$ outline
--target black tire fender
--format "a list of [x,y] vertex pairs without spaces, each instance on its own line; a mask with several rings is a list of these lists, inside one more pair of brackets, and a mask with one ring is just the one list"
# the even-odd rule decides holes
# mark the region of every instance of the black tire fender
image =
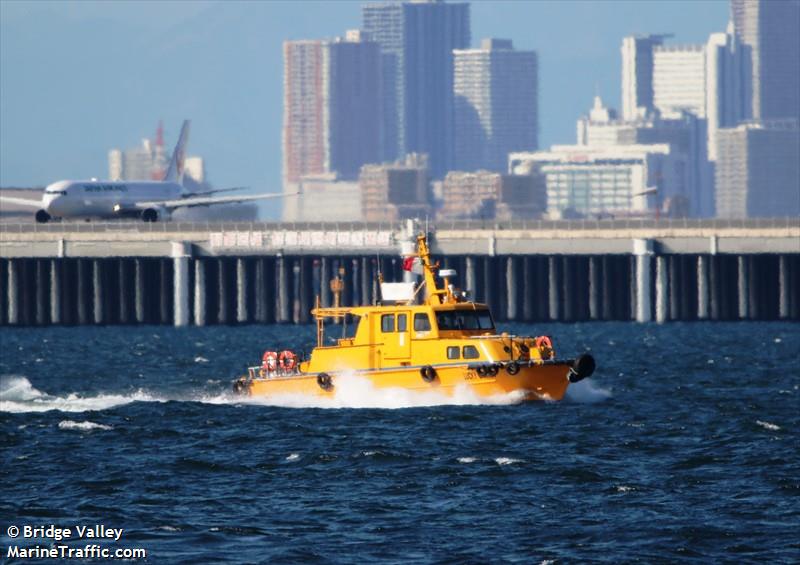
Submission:
[[430,383],[436,379],[437,375],[436,370],[432,366],[428,365],[421,368],[420,371],[421,376],[424,381]]
[[326,373],[320,373],[317,377],[317,383],[322,390],[328,391],[333,388],[332,377]]
[[568,374],[568,378],[571,383],[576,383],[592,375],[596,367],[595,359],[589,354],[583,354],[574,360],[572,365],[569,370]]
[[506,370],[508,374],[513,376],[519,373],[520,369],[521,368],[519,363],[515,361],[512,361],[506,365]]

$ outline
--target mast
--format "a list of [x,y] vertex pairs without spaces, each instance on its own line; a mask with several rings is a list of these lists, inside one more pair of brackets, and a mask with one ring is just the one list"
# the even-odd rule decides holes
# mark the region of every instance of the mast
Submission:
[[426,288],[426,303],[430,305],[438,305],[459,302],[451,292],[448,278],[444,278],[444,287],[440,289],[436,285],[436,273],[439,269],[439,262],[432,264],[430,258],[430,251],[427,242],[427,238],[425,234],[421,234],[417,236],[417,253],[423,265],[424,281]]

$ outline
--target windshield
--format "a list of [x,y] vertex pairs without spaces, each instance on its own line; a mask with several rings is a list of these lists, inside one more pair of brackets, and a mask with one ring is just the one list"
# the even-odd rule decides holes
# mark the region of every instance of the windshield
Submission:
[[436,313],[436,319],[439,330],[494,330],[494,324],[489,310],[457,310],[455,311],[445,311]]

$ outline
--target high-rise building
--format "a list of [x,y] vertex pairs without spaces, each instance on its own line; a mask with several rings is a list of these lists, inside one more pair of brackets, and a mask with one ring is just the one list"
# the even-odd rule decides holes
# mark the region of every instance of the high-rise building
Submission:
[[401,219],[429,217],[432,213],[430,187],[427,160],[424,155],[408,154],[404,161],[386,164],[372,164],[362,167],[359,179],[362,202],[362,212],[364,221],[393,221]]
[[[713,161],[716,157],[716,132],[721,127],[730,127],[749,117],[751,91],[749,66],[750,62],[749,49],[737,41],[730,26],[728,32],[711,34],[706,44],[688,45],[675,45],[663,44],[664,35],[642,38],[626,38],[623,42],[623,68],[628,68],[629,72],[623,74],[623,104],[633,96],[633,90],[625,87],[625,76],[635,77],[637,89],[646,94],[638,97],[636,107],[623,107],[623,120],[634,120],[644,117],[656,110],[664,114],[680,112],[690,112],[699,118],[708,120],[708,156]],[[630,56],[635,45],[638,59]]]
[[618,146],[661,144],[669,144],[672,154],[682,154],[685,160],[680,166],[686,166],[686,195],[689,215],[696,217],[714,216],[713,169],[709,162],[706,148],[707,140],[707,120],[698,118],[694,113],[683,110],[663,113],[655,111],[631,120],[615,120],[616,112],[612,109],[606,108],[599,97],[595,97],[594,105],[588,116],[581,117],[577,123],[578,140],[576,144],[600,148]]
[[463,171],[472,171],[482,169],[500,172],[506,170],[508,154],[514,151],[534,151],[537,147],[538,120],[537,55],[534,51],[517,51],[510,40],[485,39],[480,49],[454,50],[455,131],[455,167]]
[[542,176],[545,182],[547,198],[547,209],[549,217],[598,217],[642,215],[653,215],[665,211],[669,215],[682,216],[688,214],[689,200],[686,156],[676,151],[667,144],[636,144],[598,147],[577,145],[569,146],[553,146],[550,150],[530,153],[512,153],[509,157],[509,169],[512,174]]
[[621,46],[622,62],[622,119],[633,119],[640,113],[639,108],[649,109],[653,108],[653,48],[663,43],[664,39],[671,37],[671,34],[656,34],[625,37]]
[[752,73],[753,81],[752,114],[754,119],[767,120],[790,118],[800,119],[800,0],[731,0],[731,14],[735,32],[740,41],[752,49]]
[[356,179],[362,164],[381,161],[381,116],[379,51],[377,44],[364,40],[358,32],[348,32],[346,38],[333,41],[310,40],[284,42],[284,117],[283,134],[284,184],[288,190],[304,176],[336,173],[340,179]]
[[443,205],[437,213],[437,219],[482,219],[503,221],[514,219],[531,219],[540,218],[545,211],[546,203],[545,185],[542,177],[534,175],[510,175],[487,171],[468,172],[452,171],[447,174],[442,184]]
[[395,160],[409,153],[424,153],[429,155],[431,172],[435,177],[442,177],[452,164],[454,107],[453,100],[453,50],[468,48],[470,41],[469,4],[428,0],[426,1],[374,3],[365,4],[362,9],[362,29],[380,45],[383,73],[384,158],[388,160]]
[[653,107],[663,112],[668,111],[685,110],[693,113],[700,118],[706,118],[706,79],[707,75],[705,46],[700,44],[692,45],[678,45],[666,44],[653,47],[653,68],[652,75]]
[[716,166],[716,201],[717,215],[724,218],[775,217],[798,216],[800,212],[800,133],[796,120],[788,119],[783,121],[745,123],[733,128],[724,128],[719,131],[719,155]]

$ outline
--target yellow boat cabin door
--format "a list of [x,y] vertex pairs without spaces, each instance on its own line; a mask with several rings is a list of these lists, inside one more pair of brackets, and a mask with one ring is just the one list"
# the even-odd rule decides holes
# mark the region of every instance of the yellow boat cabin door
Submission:
[[384,345],[384,358],[399,361],[409,360],[411,356],[411,335],[410,331],[411,321],[411,311],[398,311],[396,312],[382,314],[380,317],[380,329]]

